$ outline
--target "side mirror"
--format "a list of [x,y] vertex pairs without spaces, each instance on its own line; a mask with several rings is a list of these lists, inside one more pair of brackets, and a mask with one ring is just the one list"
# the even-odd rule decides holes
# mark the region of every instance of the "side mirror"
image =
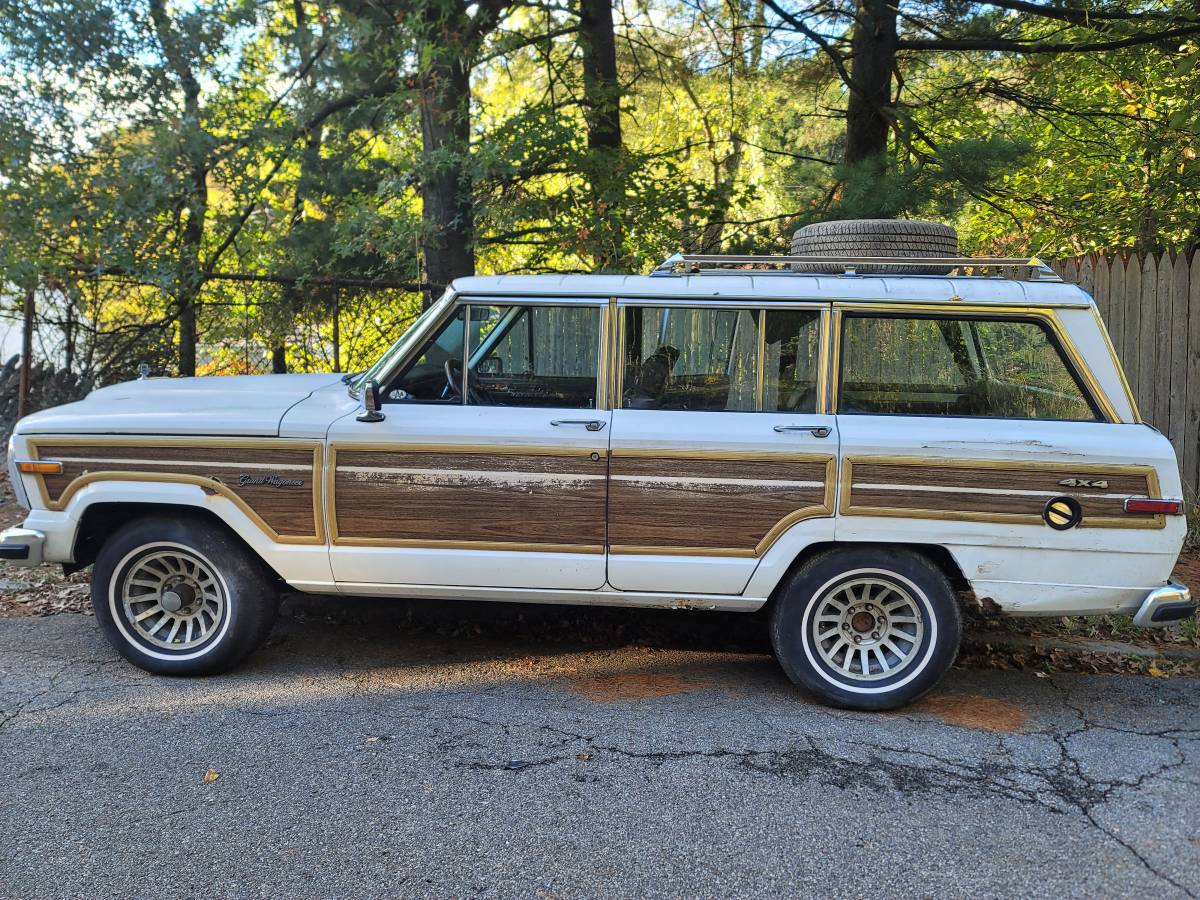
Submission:
[[381,410],[380,386],[376,380],[369,380],[364,384],[362,394],[364,406],[364,411],[357,416],[357,420],[361,422],[379,422],[384,420],[385,416]]

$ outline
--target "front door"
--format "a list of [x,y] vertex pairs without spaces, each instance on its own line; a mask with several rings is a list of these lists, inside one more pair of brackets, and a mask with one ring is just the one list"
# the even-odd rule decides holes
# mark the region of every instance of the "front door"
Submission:
[[825,414],[822,339],[826,313],[822,304],[767,309],[713,304],[693,307],[630,300],[621,304],[621,383],[612,425],[609,512],[609,582],[618,590],[681,593],[738,594],[744,589],[760,559],[787,529],[802,522],[832,517],[838,443],[834,417]]
[[535,301],[462,300],[430,340],[383,389],[385,420],[361,423],[352,415],[336,422],[329,433],[327,499],[331,522],[331,561],[335,580],[344,585],[427,585],[554,589],[595,589],[604,585],[607,449],[611,412],[605,408],[601,359],[603,304]]

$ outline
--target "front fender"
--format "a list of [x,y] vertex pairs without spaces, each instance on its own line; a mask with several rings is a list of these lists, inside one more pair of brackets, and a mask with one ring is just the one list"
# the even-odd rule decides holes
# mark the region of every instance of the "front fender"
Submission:
[[88,509],[100,503],[127,504],[143,504],[163,507],[164,512],[182,507],[202,510],[216,517],[236,534],[276,572],[289,583],[308,584],[332,584],[327,544],[284,544],[271,539],[263,527],[226,496],[206,492],[199,484],[126,479],[107,479],[87,484],[74,493],[61,511],[38,509],[31,511],[24,525],[45,533],[44,560],[50,562],[73,563],[80,526]]

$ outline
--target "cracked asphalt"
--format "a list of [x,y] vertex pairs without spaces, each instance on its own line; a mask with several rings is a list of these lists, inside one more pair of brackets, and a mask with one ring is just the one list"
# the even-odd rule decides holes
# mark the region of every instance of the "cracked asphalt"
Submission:
[[0,621],[0,897],[312,897],[379,896],[460,897],[1064,896],[1200,894],[1200,702],[1195,680],[954,670],[934,696],[899,714],[830,711],[796,691],[766,654],[685,635],[656,647],[586,643],[529,620],[527,632],[495,633],[472,604],[449,604],[457,632],[412,626],[411,618],[283,616],[269,645],[234,674],[197,681],[152,677],[119,660],[83,615]]

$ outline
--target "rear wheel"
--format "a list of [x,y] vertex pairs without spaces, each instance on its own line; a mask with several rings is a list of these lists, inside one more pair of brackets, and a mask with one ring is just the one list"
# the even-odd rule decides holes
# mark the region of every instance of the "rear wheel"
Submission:
[[959,606],[945,575],[926,557],[907,550],[866,547],[837,549],[809,559],[786,583],[771,612],[771,639],[777,657],[791,680],[831,705],[857,709],[888,709],[908,704],[933,687],[951,666],[958,650],[961,630]]
[[96,618],[109,641],[130,662],[156,674],[201,675],[224,671],[235,665],[267,638],[279,602],[273,582],[261,563],[230,534],[212,523],[192,517],[171,518],[155,516],[137,520],[120,529],[105,543],[97,556],[92,582],[92,601]]

